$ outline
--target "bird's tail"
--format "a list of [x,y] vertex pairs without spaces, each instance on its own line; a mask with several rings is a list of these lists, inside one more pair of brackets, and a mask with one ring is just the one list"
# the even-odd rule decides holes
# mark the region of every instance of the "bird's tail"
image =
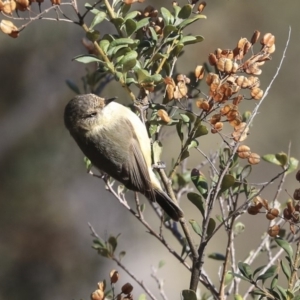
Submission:
[[[155,189],[153,190],[154,194],[155,200],[161,207],[166,213],[171,218],[175,221],[179,221],[180,218],[184,216],[183,212],[179,206],[163,191],[161,190]],[[151,196],[148,198],[152,198]]]

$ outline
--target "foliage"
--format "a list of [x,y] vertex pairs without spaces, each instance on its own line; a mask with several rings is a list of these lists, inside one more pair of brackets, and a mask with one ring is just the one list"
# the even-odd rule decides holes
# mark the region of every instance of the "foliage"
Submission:
[[[300,299],[297,295],[300,285],[297,274],[300,258],[299,230],[298,226],[300,210],[300,191],[296,189],[292,199],[288,199],[281,215],[278,198],[287,175],[298,169],[298,160],[283,152],[261,156],[263,160],[280,168],[279,173],[260,185],[251,184],[249,180],[253,168],[260,163],[260,155],[254,152],[245,143],[255,116],[266,95],[260,86],[261,67],[271,59],[271,55],[275,50],[275,38],[270,32],[260,37],[260,31],[255,31],[251,39],[241,38],[232,49],[218,49],[208,55],[208,63],[196,66],[190,74],[175,74],[178,60],[188,46],[205,40],[202,36],[189,34],[189,26],[206,18],[202,13],[206,3],[193,1],[181,6],[175,1],[171,8],[146,6],[143,10],[136,9],[137,1],[103,0],[92,4],[86,3],[82,13],[76,1],[68,2],[52,1],[53,6],[41,10],[41,1],[37,1],[41,11],[31,18],[19,17],[19,12],[29,10],[33,3],[27,0],[7,0],[0,3],[0,11],[9,19],[28,21],[19,28],[10,20],[1,20],[0,27],[5,34],[15,38],[31,23],[54,11],[60,21],[71,22],[81,27],[86,33],[83,43],[88,53],[78,55],[73,60],[90,66],[84,78],[82,88],[67,79],[68,86],[77,94],[92,92],[98,94],[114,78],[132,101],[135,110],[145,122],[153,147],[153,164],[157,165],[163,148],[162,130],[176,129],[180,151],[166,173],[161,167],[156,170],[173,200],[179,202],[184,194],[199,212],[197,219],[188,219],[189,227],[183,217],[180,221],[182,231],[152,203],[161,223],[159,233],[146,222],[145,204],[141,204],[139,198],[135,197],[136,209],[131,208],[125,198],[126,194],[123,186],[115,190],[108,176],[100,177],[121,205],[134,215],[137,221],[147,228],[148,232],[167,248],[170,252],[191,274],[190,286],[180,292],[182,299],[197,299],[198,284],[201,283],[201,299],[225,299],[233,294],[235,299],[243,299],[250,295],[259,299]],[[247,213],[255,218],[264,215],[269,225],[269,229],[256,249],[245,259],[235,257],[236,237],[244,232],[245,226],[240,219]],[[151,291],[121,263],[126,251],[116,253],[118,246],[118,236],[111,235],[107,240],[102,239],[91,226],[94,239],[93,248],[102,256],[113,261],[141,287],[150,299],[156,299]],[[223,261],[219,282],[213,282],[205,272],[207,245],[221,229],[228,237],[226,247],[220,251],[207,254],[208,259]],[[115,296],[114,285],[119,279],[119,273],[113,269],[110,275],[111,287],[108,291],[105,281],[98,283],[98,289],[91,295],[92,299],[132,299],[132,286],[129,282],[123,285],[120,293]],[[209,155],[204,154],[200,146],[205,142],[208,135],[218,135],[224,144]],[[263,190],[279,178],[279,187],[272,201],[262,198]],[[163,237],[166,230],[171,231],[182,247],[181,253],[176,252]],[[201,164],[189,171],[186,165],[192,151],[205,157]],[[266,264],[253,270],[251,265],[262,252],[267,252]],[[109,23],[114,26],[114,34],[103,33],[100,27]],[[156,281],[162,297],[167,298],[154,269],[152,276]],[[243,296],[239,294],[241,280],[248,283],[247,290]],[[71,7],[77,16],[73,19],[65,14],[65,7]],[[248,100],[251,111],[241,111],[241,103]],[[214,206],[219,206],[222,215],[214,215]],[[284,221],[290,226],[288,234],[281,226]],[[279,274],[284,274],[286,281],[278,284]],[[85,158],[86,169],[91,173],[91,163]],[[260,39],[261,48],[255,53],[255,46]],[[89,25],[85,22],[88,15],[93,17]],[[294,251],[292,242],[296,242],[296,251]],[[300,181],[299,170],[295,178]],[[286,255],[279,260],[280,253]],[[197,247],[192,239],[197,239]],[[158,268],[164,266],[162,261]]]

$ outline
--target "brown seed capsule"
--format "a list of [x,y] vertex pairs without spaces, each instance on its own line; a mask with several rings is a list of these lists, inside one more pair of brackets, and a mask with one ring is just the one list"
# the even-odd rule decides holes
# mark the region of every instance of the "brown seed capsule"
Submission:
[[243,76],[238,76],[240,77],[237,77],[236,81],[235,81],[237,85],[243,88],[246,88],[250,86],[250,83],[247,77]]
[[212,53],[210,53],[208,57],[208,60],[211,66],[212,64],[212,66],[216,65],[217,61],[218,61],[216,55]]
[[256,153],[251,153],[249,157],[248,156],[248,160],[249,164],[254,165],[259,163],[260,161],[260,156]]
[[171,119],[166,111],[162,109],[161,109],[159,110],[158,110],[157,114],[161,119],[163,121],[167,123],[168,123],[172,120]]
[[274,225],[268,229],[268,233],[271,237],[275,237],[279,234],[280,230],[280,226],[278,225]]
[[237,47],[238,49],[243,51],[246,43],[248,42],[247,38],[241,38],[238,42]]
[[263,94],[263,90],[262,90],[259,88],[252,88],[251,91],[251,93],[250,93],[253,99],[258,100],[260,100],[262,98]]
[[292,216],[293,215],[289,212],[288,208],[285,208],[283,211],[283,217],[287,220],[289,220]]
[[274,208],[273,208],[267,212],[266,217],[268,220],[272,220],[276,218],[277,217],[279,213],[278,209]]
[[275,36],[270,33],[266,33],[261,40],[261,44],[266,46],[270,48],[271,47],[272,47],[275,42]]
[[237,150],[237,153],[240,158],[244,159],[249,157],[251,153],[250,147],[249,147],[245,145],[240,145]]
[[198,10],[198,13],[204,12],[203,11],[206,6],[206,1],[205,3],[204,1],[200,3],[197,10]]
[[293,196],[294,199],[296,200],[300,200],[300,189],[295,189]]
[[18,29],[17,28],[11,21],[7,20],[1,20],[0,24],[0,28],[2,32],[6,34],[10,34],[14,31]]
[[119,279],[119,275],[118,271],[114,270],[113,269],[110,273],[110,279],[112,284],[116,283]]
[[253,215],[255,215],[259,213],[259,209],[256,208],[258,207],[253,206],[249,206],[247,210],[248,214]]
[[100,283],[99,281],[97,285],[99,290],[104,291],[105,291],[106,286],[105,281],[101,281]]
[[127,283],[123,285],[121,289],[122,293],[126,294],[130,294],[132,292],[133,288],[133,286],[129,283]]
[[276,49],[275,44],[274,44],[270,47],[269,47],[266,49],[267,53],[271,54],[275,52],[275,47]]
[[256,43],[258,41],[260,34],[261,33],[257,30],[255,30],[251,38],[251,43],[252,45]]
[[238,95],[237,97],[233,98],[233,102],[231,102],[235,105],[238,105],[243,99],[243,95]]
[[199,80],[203,79],[205,72],[203,71],[205,71],[203,66],[199,65],[195,68],[195,76],[197,80]]
[[209,111],[210,110],[210,106],[208,100],[207,102],[206,100],[202,102],[201,105],[201,109],[203,109],[205,111]]
[[217,132],[221,131],[223,127],[223,123],[221,122],[217,122],[216,124],[215,122],[214,128]]
[[210,120],[210,123],[213,125],[220,121],[221,119],[221,114],[216,114],[212,116]]
[[298,170],[295,177],[296,177],[296,180],[300,182],[300,170]]
[[254,76],[249,76],[248,79],[249,83],[249,87],[254,88],[256,88],[260,86],[260,81],[258,77]]
[[104,291],[103,291],[99,289],[98,289],[92,293],[91,296],[91,300],[103,300],[104,298]]

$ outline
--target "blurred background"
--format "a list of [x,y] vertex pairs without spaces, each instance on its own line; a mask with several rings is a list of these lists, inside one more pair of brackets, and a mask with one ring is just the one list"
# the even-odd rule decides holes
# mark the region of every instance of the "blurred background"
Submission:
[[[88,222],[92,224],[99,235],[106,239],[110,234],[120,234],[118,249],[127,252],[122,262],[158,296],[158,289],[151,276],[151,266],[157,267],[160,260],[164,260],[166,264],[158,273],[158,277],[165,280],[165,290],[170,299],[178,299],[180,290],[189,287],[189,273],[124,209],[105,190],[102,182],[86,173],[82,154],[63,126],[63,111],[66,104],[74,95],[65,84],[65,79],[71,79],[80,85],[86,66],[71,60],[75,56],[86,52],[80,41],[84,35],[81,28],[71,23],[43,21],[37,21],[28,26],[16,40],[0,34],[0,83],[0,247],[0,299],[44,300],[57,299],[89,299],[90,293],[94,291],[99,280],[107,279],[111,269],[118,269],[121,276],[121,284],[130,281],[134,286],[135,300],[143,291],[111,261],[102,258],[91,248],[92,242]],[[276,52],[272,55],[273,59],[262,67],[261,86],[264,91],[277,70],[288,37],[289,25],[292,29],[291,39],[282,68],[252,127],[247,143],[252,150],[260,154],[288,151],[288,143],[292,142],[291,155],[300,159],[299,124],[299,98],[300,88],[298,74],[300,46],[299,23],[300,1],[283,2],[279,0],[267,1],[226,1],[208,0],[204,13],[208,20],[201,20],[193,25],[191,32],[205,36],[204,42],[188,47],[178,66],[178,72],[187,73],[206,60],[209,53],[218,48],[233,49],[241,36],[250,39],[254,30],[259,30],[262,34],[270,32],[276,36]],[[258,245],[262,232],[266,229],[267,223],[263,217],[254,219],[246,216],[244,220],[247,226],[244,236],[237,239],[236,255],[238,260],[244,259],[250,251]],[[268,181],[280,170],[262,161],[254,170],[252,182]],[[169,167],[172,158],[176,157],[179,147],[178,138],[170,134],[165,142],[163,159]],[[225,237],[223,231],[210,244],[207,252],[225,252]],[[103,92],[103,96],[117,96],[129,103],[121,87],[112,83]],[[210,136],[201,147],[208,154],[210,149],[217,149],[221,142],[218,136]],[[188,218],[199,219],[199,214],[184,197],[181,204]],[[205,268],[213,280],[217,279],[219,262],[207,260]],[[289,176],[285,186],[291,194],[297,186],[294,176]],[[195,152],[188,164],[189,169],[198,164],[203,158]],[[158,223],[149,207],[146,212],[150,223],[158,230]],[[276,183],[262,194],[267,199],[272,197],[277,186]],[[180,245],[166,232],[170,245],[180,252]],[[137,4],[135,9],[150,4],[154,6],[162,5],[162,1],[146,1],[143,5]],[[246,108],[251,111],[256,103],[249,101]],[[289,197],[284,192],[279,200],[283,202]],[[171,2],[164,1],[164,6],[171,9]],[[80,7],[86,2],[79,0]],[[102,34],[107,28],[100,28]],[[186,4],[179,0],[179,5]],[[133,194],[128,194],[129,201]]]

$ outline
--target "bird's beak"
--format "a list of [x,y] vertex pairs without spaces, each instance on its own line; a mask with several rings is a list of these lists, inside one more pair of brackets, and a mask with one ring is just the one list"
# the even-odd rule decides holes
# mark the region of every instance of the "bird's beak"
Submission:
[[117,97],[111,97],[113,98],[105,99],[105,105],[107,105],[113,101],[117,99]]

